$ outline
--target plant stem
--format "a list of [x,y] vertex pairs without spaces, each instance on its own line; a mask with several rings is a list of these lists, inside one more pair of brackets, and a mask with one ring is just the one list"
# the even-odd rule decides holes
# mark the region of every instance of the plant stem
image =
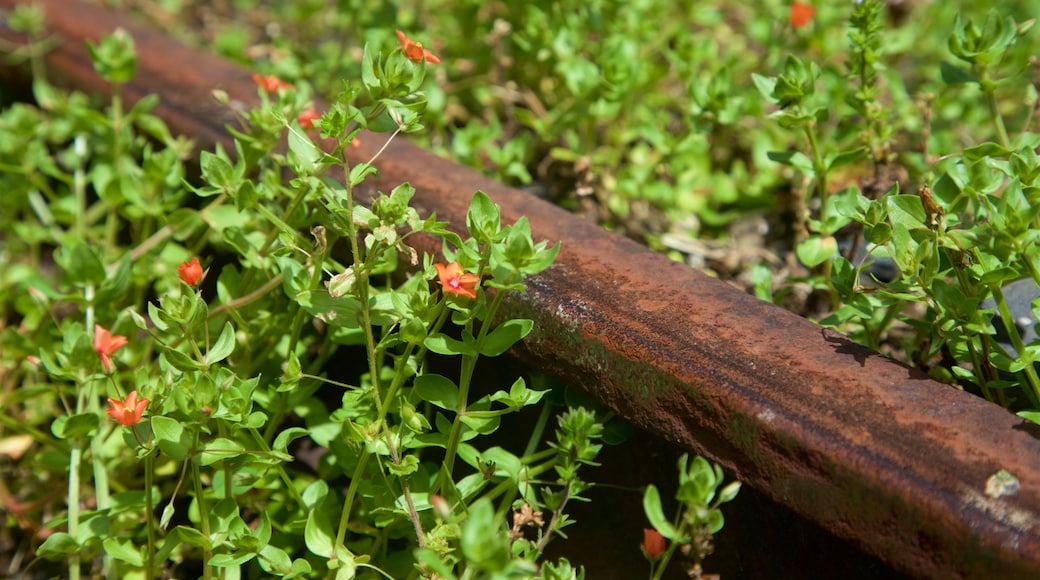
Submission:
[[153,580],[155,572],[156,539],[155,528],[155,509],[153,501],[152,492],[154,473],[154,455],[150,453],[145,457],[144,474],[145,502],[146,503],[145,516],[147,531],[147,542],[145,572],[146,580]]
[[993,122],[999,144],[1007,149],[1011,149],[1011,142],[1004,123],[995,94],[995,90],[992,82],[989,78],[989,74],[987,70],[977,67],[976,72],[979,78],[979,83],[983,90],[988,111]]
[[456,413],[449,436],[441,472],[440,482],[441,486],[451,479],[456,456],[462,433],[462,419],[465,415],[468,401],[468,395],[479,352],[496,313],[506,293],[500,290],[495,295],[484,322],[481,326],[475,341],[476,353],[462,355],[462,359],[459,383],[459,392]]
[[[68,533],[75,541],[78,536],[79,504],[80,500],[79,495],[79,474],[82,452],[82,442],[79,438],[72,442],[72,447],[70,451],[69,468],[68,503],[68,520],[67,527]],[[78,551],[69,555],[69,580],[78,580],[80,576],[80,559]]]
[[[198,457],[188,459],[191,465],[193,485],[198,506],[201,531],[204,537],[210,540],[211,536],[208,508],[207,504],[205,500],[198,460]],[[212,567],[208,564],[213,555],[212,548],[208,545],[204,548],[203,563],[203,579],[210,580],[212,577]],[[196,439],[196,446],[199,444]]]
[[[94,478],[94,483],[96,506],[100,512],[110,508],[110,492],[106,468],[102,451],[102,443],[100,434],[91,437],[90,445],[91,449],[91,462]],[[111,558],[106,552],[103,557],[103,573],[110,578],[115,578]],[[91,394],[88,399],[89,412],[102,416],[97,395]]]
[[1029,396],[1034,407],[1040,407],[1040,377],[1038,377],[1033,358],[1028,350],[1021,337],[1000,286],[998,283],[991,283],[990,290],[996,303],[1000,316],[1012,345],[1016,349],[1018,359],[1024,363],[1023,369],[1030,389],[1026,391]]

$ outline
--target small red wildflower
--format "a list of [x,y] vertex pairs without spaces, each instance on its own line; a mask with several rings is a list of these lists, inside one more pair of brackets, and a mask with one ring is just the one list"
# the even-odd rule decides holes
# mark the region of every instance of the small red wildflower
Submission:
[[434,264],[437,271],[444,292],[466,296],[470,298],[476,298],[476,287],[479,283],[480,279],[477,275],[470,273],[464,273],[460,264],[454,262],[448,265],[438,264]]
[[800,28],[809,24],[814,16],[815,10],[814,6],[808,3],[795,1],[791,5],[789,22],[793,28]]
[[655,560],[666,550],[666,540],[657,530],[644,528],[643,550],[650,560]]
[[305,129],[310,129],[315,127],[315,121],[320,120],[321,116],[314,108],[308,108],[299,114],[297,118],[300,125]]
[[293,84],[287,83],[276,76],[270,75],[261,75],[255,72],[252,76],[255,83],[266,92],[273,93],[277,92],[280,90],[290,90],[294,88]]
[[107,410],[107,414],[120,423],[126,426],[133,426],[141,421],[142,415],[149,402],[148,399],[137,400],[138,393],[135,389],[129,393],[124,401],[111,398],[108,399],[111,408]]
[[109,331],[99,325],[95,325],[95,333],[93,343],[93,348],[99,355],[101,359],[103,368],[105,372],[111,374],[114,370],[114,364],[111,358],[113,354],[128,343],[126,336],[117,335],[113,336]]
[[405,33],[400,30],[396,30],[396,34],[399,40],[402,49],[405,55],[411,60],[415,62],[421,62],[425,59],[429,64],[440,64],[440,59],[428,50],[424,48],[421,42],[412,41]]
[[190,286],[194,287],[201,281],[204,275],[204,272],[197,257],[196,257],[191,260],[183,263],[178,268],[178,272],[181,279]]

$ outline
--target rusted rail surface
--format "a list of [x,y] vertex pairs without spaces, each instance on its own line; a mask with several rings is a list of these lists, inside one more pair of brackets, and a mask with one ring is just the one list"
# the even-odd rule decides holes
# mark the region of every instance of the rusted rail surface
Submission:
[[[534,318],[536,330],[517,351],[524,361],[582,387],[634,424],[717,460],[744,481],[905,572],[922,577],[1037,577],[1040,573],[1040,443],[1031,425],[991,404],[935,382],[835,334],[585,222],[556,207],[440,158],[400,139],[381,156],[378,188],[386,190],[406,180],[417,188],[416,206],[462,228],[470,193],[481,188],[503,207],[503,218],[529,217],[535,237],[564,241],[558,263],[530,283],[528,292],[509,303],[510,314]],[[132,33],[139,51],[139,74],[123,93],[129,101],[157,92],[162,103],[158,112],[176,132],[189,135],[207,148],[219,142],[232,151],[224,126],[233,120],[230,111],[211,98],[212,89],[224,89],[235,101],[249,105],[258,99],[249,72],[216,57],[184,47],[159,32],[97,7],[68,0],[35,0],[47,9],[49,29],[64,38],[60,47],[47,57],[52,80],[83,90],[105,92],[86,55],[83,44],[121,26]],[[987,477],[1004,468],[1019,478],[1021,489],[1013,497],[989,498],[984,493]],[[365,138],[355,157],[368,160],[381,141]],[[18,40],[9,30],[0,30],[0,37]],[[0,7],[11,8],[17,0],[0,0]],[[1,73],[10,80],[16,72],[6,68]]]

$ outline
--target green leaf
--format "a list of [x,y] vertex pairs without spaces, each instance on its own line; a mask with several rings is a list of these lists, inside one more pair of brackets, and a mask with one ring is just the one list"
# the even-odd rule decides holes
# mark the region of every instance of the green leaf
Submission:
[[424,344],[431,352],[444,355],[473,355],[478,354],[476,348],[475,341],[472,336],[464,337],[464,341],[460,341],[439,333],[430,336],[425,339]]
[[322,158],[323,153],[311,140],[308,135],[302,132],[296,124],[290,124],[288,128],[288,143],[289,149],[292,154],[291,159],[296,162],[296,172],[304,174],[313,174],[318,166],[318,160]]
[[35,553],[40,557],[54,561],[67,560],[69,556],[78,552],[79,546],[73,537],[66,533],[62,532],[58,532],[49,536],[39,547]]
[[724,518],[721,511],[716,509],[717,510],[710,510],[705,514],[708,530],[710,534],[717,534],[724,526]]
[[221,333],[216,341],[209,350],[206,357],[206,363],[211,365],[221,361],[228,357],[233,351],[235,347],[235,336],[234,329],[230,321],[226,321]]
[[175,531],[180,538],[182,542],[192,546],[204,549],[210,549],[212,545],[209,539],[198,530],[184,525],[180,525],[175,528]]
[[202,453],[200,455],[200,465],[210,465],[217,462],[236,457],[242,453],[245,449],[241,444],[232,440],[225,438],[218,438],[204,446]]
[[920,197],[916,195],[902,194],[887,197],[886,201],[888,208],[888,214],[893,226],[903,226],[910,230],[926,228],[925,224],[926,216]]
[[1040,424],[1040,411],[1019,411],[1017,415],[1034,423]]
[[104,539],[102,543],[105,553],[117,560],[127,562],[133,566],[140,567],[144,565],[144,561],[140,549],[136,548],[129,538],[109,537]]
[[978,281],[979,284],[987,285],[995,283],[1002,283],[1016,280],[1021,276],[1020,271],[1016,268],[1008,266],[1003,266],[985,272]]
[[[362,67],[361,72],[362,82],[368,90],[375,92],[380,90],[380,82],[375,71],[375,63],[380,55],[377,51],[373,56],[373,51],[366,42],[363,49]],[[328,553],[331,555],[331,551]]]
[[234,176],[233,168],[222,149],[218,149],[216,153],[212,153],[208,151],[201,151],[199,159],[201,172],[203,178],[206,182],[223,191],[231,187]]
[[803,174],[807,176],[813,176],[815,172],[811,159],[803,153],[796,151],[784,152],[774,151],[770,151],[766,153],[769,159],[778,163],[796,168]]
[[72,248],[63,248],[55,253],[55,259],[68,276],[68,281],[74,284],[85,285],[91,284],[98,285],[104,281],[106,274],[104,266],[99,256],[86,242],[77,241]]
[[305,505],[309,510],[313,510],[323,502],[327,496],[329,491],[328,484],[322,480],[318,480],[308,485],[301,495]]
[[501,228],[501,221],[500,208],[482,191],[477,191],[473,196],[467,214],[467,227],[473,237],[481,243],[489,243],[498,239]]
[[830,158],[827,164],[828,170],[833,170],[857,161],[865,156],[867,152],[867,147],[860,147],[852,150],[839,153]]
[[514,344],[528,335],[533,327],[533,321],[528,319],[513,319],[503,323],[486,336],[480,346],[480,354],[489,357],[500,356]]
[[273,545],[265,545],[259,552],[258,561],[262,569],[266,572],[275,574],[279,576],[285,576],[289,574],[293,571],[293,563],[290,557],[286,551]]
[[87,46],[96,73],[111,84],[124,84],[129,81],[135,76],[137,68],[137,59],[133,39],[124,29],[118,28],[113,33],[103,36],[98,44],[88,41]]
[[675,541],[684,541],[678,530],[674,528],[665,516],[662,509],[660,496],[656,487],[652,484],[649,484],[644,492],[643,505],[645,513],[652,526],[666,538]]
[[976,83],[978,80],[971,72],[948,61],[945,61],[940,64],[940,69],[942,81],[948,85],[952,85],[970,83]]
[[304,535],[305,543],[308,549],[317,556],[324,558],[329,558],[333,555],[334,535],[332,526],[323,510],[315,508],[310,510],[305,526]]
[[505,404],[513,411],[519,411],[525,406],[532,405],[538,403],[543,397],[551,392],[550,390],[537,391],[527,388],[523,377],[519,377],[512,385],[509,392],[499,391],[492,394],[491,400]]
[[271,448],[276,451],[284,453],[288,453],[287,446],[294,440],[309,434],[309,430],[301,427],[291,427],[280,432],[272,443]]
[[400,463],[396,463],[392,461],[386,462],[386,465],[390,472],[400,477],[406,476],[416,472],[419,466],[419,460],[417,456],[409,454],[403,457]]
[[982,144],[964,149],[963,154],[966,161],[977,161],[981,159],[990,157],[1003,158],[1010,156],[1013,151],[993,142],[984,142]]
[[758,90],[763,97],[769,101],[775,103],[776,101],[773,95],[776,87],[777,79],[772,77],[767,77],[756,73],[752,73],[752,80]]
[[52,424],[52,431],[55,436],[64,439],[73,439],[85,437],[96,431],[100,423],[98,415],[95,413],[90,412],[69,416],[58,416]]
[[799,244],[796,249],[796,254],[803,264],[810,268],[812,268],[821,264],[836,254],[838,250],[837,242],[835,238],[831,236],[812,236]]
[[238,567],[254,558],[255,554],[246,550],[240,550],[230,554],[225,553],[219,554],[214,554],[210,559],[208,564],[215,567]]
[[456,411],[458,407],[458,398],[459,390],[453,381],[443,376],[435,374],[423,374],[415,378],[414,385],[414,391],[422,400],[447,410]]
[[462,553],[468,564],[472,565],[479,569],[491,572],[503,569],[511,558],[509,552],[508,537],[500,533],[495,522],[494,507],[489,499],[482,497],[470,507],[468,519],[463,523],[461,535],[459,541]]
[[349,178],[352,186],[356,186],[362,183],[367,176],[378,173],[376,167],[368,163],[359,163],[351,168]]
[[164,359],[169,365],[182,372],[188,373],[200,370],[206,367],[184,353],[171,348],[161,351],[160,358]]
[[161,451],[177,461],[182,460],[186,457],[191,445],[191,437],[180,422],[171,418],[163,416],[152,416],[151,421],[152,430]]

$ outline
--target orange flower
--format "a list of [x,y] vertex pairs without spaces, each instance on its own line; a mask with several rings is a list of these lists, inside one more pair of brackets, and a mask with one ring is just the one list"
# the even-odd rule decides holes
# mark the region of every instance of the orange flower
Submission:
[[793,28],[800,28],[809,24],[814,16],[815,8],[810,4],[796,1],[791,4],[789,22]]
[[103,368],[107,374],[114,372],[114,365],[111,358],[113,354],[128,343],[127,337],[119,335],[113,336],[110,332],[99,325],[95,325],[95,333],[93,343],[93,348],[100,356]]
[[434,264],[437,271],[444,292],[466,296],[470,298],[476,298],[476,287],[479,283],[480,279],[477,275],[470,273],[464,273],[460,264],[454,262],[448,265],[438,264]]
[[293,84],[287,83],[276,76],[270,75],[267,76],[254,73],[252,77],[255,83],[265,91],[270,93],[274,93],[280,90],[290,90],[294,88]]
[[315,121],[320,120],[321,116],[314,108],[308,108],[299,114],[297,119],[302,128],[309,129],[315,127]]
[[181,279],[190,286],[196,286],[202,279],[204,275],[204,272],[197,257],[196,257],[191,260],[183,263],[178,268],[178,272]]
[[423,48],[422,43],[413,41],[407,37],[405,33],[400,30],[396,30],[396,34],[398,38],[404,53],[409,59],[415,62],[422,62],[424,59],[431,64],[440,64],[440,59],[428,50]]
[[644,534],[643,549],[645,553],[650,560],[655,560],[666,550],[666,540],[656,529],[643,529]]
[[111,408],[107,410],[107,414],[120,423],[126,426],[131,426],[140,422],[144,411],[149,402],[148,399],[137,400],[138,392],[135,390],[129,393],[124,401],[111,398],[108,399]]

